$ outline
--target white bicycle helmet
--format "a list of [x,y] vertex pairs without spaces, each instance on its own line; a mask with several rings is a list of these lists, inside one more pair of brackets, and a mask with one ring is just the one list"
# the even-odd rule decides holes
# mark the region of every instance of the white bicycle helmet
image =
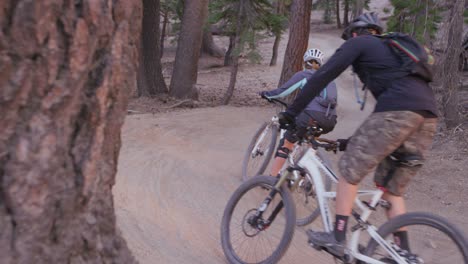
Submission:
[[323,63],[323,60],[324,54],[321,50],[317,49],[310,49],[306,51],[303,58],[305,63],[309,64],[310,65],[309,61],[314,60],[320,65],[324,64]]

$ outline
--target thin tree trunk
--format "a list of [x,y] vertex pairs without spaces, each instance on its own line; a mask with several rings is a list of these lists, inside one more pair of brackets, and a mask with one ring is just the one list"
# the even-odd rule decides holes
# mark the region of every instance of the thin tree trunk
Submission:
[[275,66],[277,64],[278,50],[281,39],[281,35],[283,34],[276,34],[275,37],[273,48],[272,57],[270,62],[270,66]]
[[363,13],[364,4],[364,0],[355,0],[354,6],[353,9],[353,19],[357,18],[359,16]]
[[337,24],[337,28],[341,28],[340,10],[340,0],[336,0],[336,14]]
[[351,0],[344,0],[345,5],[344,8],[344,13],[343,18],[344,16],[343,20],[344,19],[343,23],[346,28],[349,24],[349,1]]
[[184,3],[184,13],[177,48],[173,73],[172,75],[170,87],[170,95],[177,98],[182,99],[190,98],[193,99],[198,99],[198,93],[195,86],[197,80],[198,64],[202,41],[203,29],[208,12],[208,0],[186,0]]
[[[272,50],[272,57],[270,62],[270,66],[274,66],[277,64],[278,50],[281,39],[282,33],[276,33],[275,36],[274,44]],[[276,3],[276,13],[279,15],[283,15],[284,13],[284,4],[283,0],[278,0],[274,3]]]
[[229,66],[233,64],[233,60],[232,55],[235,45],[235,36],[229,36],[229,44],[228,49],[225,55],[224,62],[224,66]]
[[0,12],[0,92],[0,176],[0,249],[1,263],[7,264],[22,263],[136,263],[117,229],[112,194],[120,146],[120,129],[124,120],[129,93],[135,86],[138,58],[138,45],[141,28],[141,1],[109,1],[105,0],[83,1],[17,1],[2,1]]
[[141,78],[138,82],[139,85],[138,90],[138,96],[152,96],[163,93],[167,93],[167,88],[162,73],[161,56],[160,49],[161,45],[160,40],[160,0],[143,0],[143,15],[142,26],[140,59],[139,78]]
[[244,8],[244,0],[240,0],[239,3],[238,17],[236,27],[236,32],[235,37],[232,38],[234,43],[232,49],[233,51],[236,47],[238,50],[238,52],[234,52],[234,54],[232,57],[232,64],[231,69],[230,80],[228,88],[223,98],[222,103],[223,105],[227,105],[232,97],[235,87],[237,76],[239,65],[239,59],[240,53],[243,49],[241,41],[241,36],[244,30],[243,24],[245,19]]
[[288,43],[286,48],[281,76],[279,81],[279,85],[282,84],[294,75],[298,71],[302,69],[303,61],[303,55],[306,50],[308,45],[310,26],[310,17],[312,5],[312,1],[306,0],[293,0],[291,8],[291,17]]
[[168,10],[165,10],[163,14],[163,23],[161,32],[160,43],[160,56],[162,59],[164,52],[164,43],[167,29],[168,19]]

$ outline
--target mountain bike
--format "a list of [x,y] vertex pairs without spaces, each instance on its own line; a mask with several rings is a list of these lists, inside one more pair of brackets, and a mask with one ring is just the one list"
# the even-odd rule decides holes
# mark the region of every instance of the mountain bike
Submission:
[[[278,118],[275,114],[270,121],[264,123],[257,131],[251,141],[247,150],[243,162],[242,177],[244,182],[245,181],[256,175],[263,174],[270,161],[278,139],[278,133],[282,138],[286,130],[279,128]],[[305,177],[292,194],[292,196],[297,208],[296,223],[299,227],[309,224],[319,216],[320,212],[315,199],[311,199],[313,185]],[[310,147],[309,143],[303,140],[296,143],[284,166],[284,168],[291,164],[295,163],[300,155],[306,149]],[[321,152],[317,152],[318,157],[327,170],[330,170],[331,164],[327,157]],[[287,103],[277,99],[266,99],[270,102],[287,108]],[[324,178],[325,187],[326,191],[330,190],[332,182],[329,178]],[[321,129],[317,127],[318,132]]]
[[[245,181],[253,176],[263,174],[271,159],[278,139],[278,134],[283,135],[285,130],[280,130],[278,122],[278,118],[275,114],[270,120],[261,125],[254,135],[248,147],[243,160],[242,171],[242,180]],[[267,99],[269,102],[277,104],[283,107],[287,107],[286,103],[277,99]]]
[[[305,149],[296,163],[291,159],[288,168],[281,173],[279,177],[263,176],[256,176],[241,184],[228,201],[224,211],[221,226],[221,240],[224,253],[229,263],[277,263],[286,252],[294,235],[296,218],[296,206],[290,194],[305,184],[310,184],[307,195],[317,202],[323,225],[323,231],[329,232],[333,231],[332,215],[329,204],[336,196],[336,192],[326,190],[321,171],[336,184],[338,178],[330,169],[326,167],[317,155],[317,149],[336,150],[337,143],[330,141],[321,142],[315,137],[316,129],[312,127],[301,141],[310,143],[312,148]],[[370,215],[380,207],[389,208],[392,204],[382,199],[383,192],[380,188],[372,190],[359,190],[352,214],[357,223],[350,228],[351,236],[347,243],[344,257],[330,256],[344,263],[397,264],[446,263],[468,264],[468,243],[462,231],[442,217],[423,212],[411,212],[392,218],[378,228],[369,222]],[[410,238],[411,255],[397,246],[393,241],[392,234],[399,230],[407,230]],[[362,232],[368,233],[369,238],[366,245],[362,244]],[[316,250],[324,249],[311,244]]]

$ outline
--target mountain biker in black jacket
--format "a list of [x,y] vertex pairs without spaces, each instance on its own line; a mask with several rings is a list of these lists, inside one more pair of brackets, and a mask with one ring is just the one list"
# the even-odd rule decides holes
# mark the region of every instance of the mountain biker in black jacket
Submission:
[[[347,224],[357,192],[357,186],[364,176],[375,170],[374,179],[378,187],[385,191],[383,198],[391,203],[391,208],[387,212],[387,216],[391,218],[406,212],[405,203],[402,196],[409,181],[421,167],[436,130],[437,110],[434,94],[427,82],[417,76],[406,74],[402,78],[399,60],[382,40],[372,35],[381,34],[383,30],[377,15],[373,13],[366,13],[355,19],[345,30],[341,37],[347,41],[341,45],[327,63],[322,66],[307,83],[291,106],[286,111],[279,114],[279,120],[282,127],[287,127],[293,123],[294,118],[329,82],[337,77],[350,65],[377,101],[374,111],[355,132],[348,142],[343,142],[339,149],[346,149],[338,164],[341,177],[338,182],[336,202],[336,219],[333,233],[308,231],[309,241],[314,244],[325,248],[334,255],[344,256]],[[407,231],[401,230],[393,234],[396,244],[406,251],[410,251]]]

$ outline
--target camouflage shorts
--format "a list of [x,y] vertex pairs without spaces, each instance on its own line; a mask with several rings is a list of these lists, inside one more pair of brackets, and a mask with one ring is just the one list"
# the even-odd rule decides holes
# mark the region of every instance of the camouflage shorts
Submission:
[[399,196],[403,194],[406,187],[411,178],[417,173],[421,165],[413,166],[404,166],[390,158],[390,154],[407,157],[418,157],[422,161],[431,143],[436,130],[437,118],[426,118],[416,113],[409,111],[390,111],[388,112],[379,112],[371,114],[354,134],[347,145],[347,150],[341,158],[338,165],[341,174],[350,184],[358,184],[366,175],[375,170],[375,181],[377,185],[383,187],[392,194]]

